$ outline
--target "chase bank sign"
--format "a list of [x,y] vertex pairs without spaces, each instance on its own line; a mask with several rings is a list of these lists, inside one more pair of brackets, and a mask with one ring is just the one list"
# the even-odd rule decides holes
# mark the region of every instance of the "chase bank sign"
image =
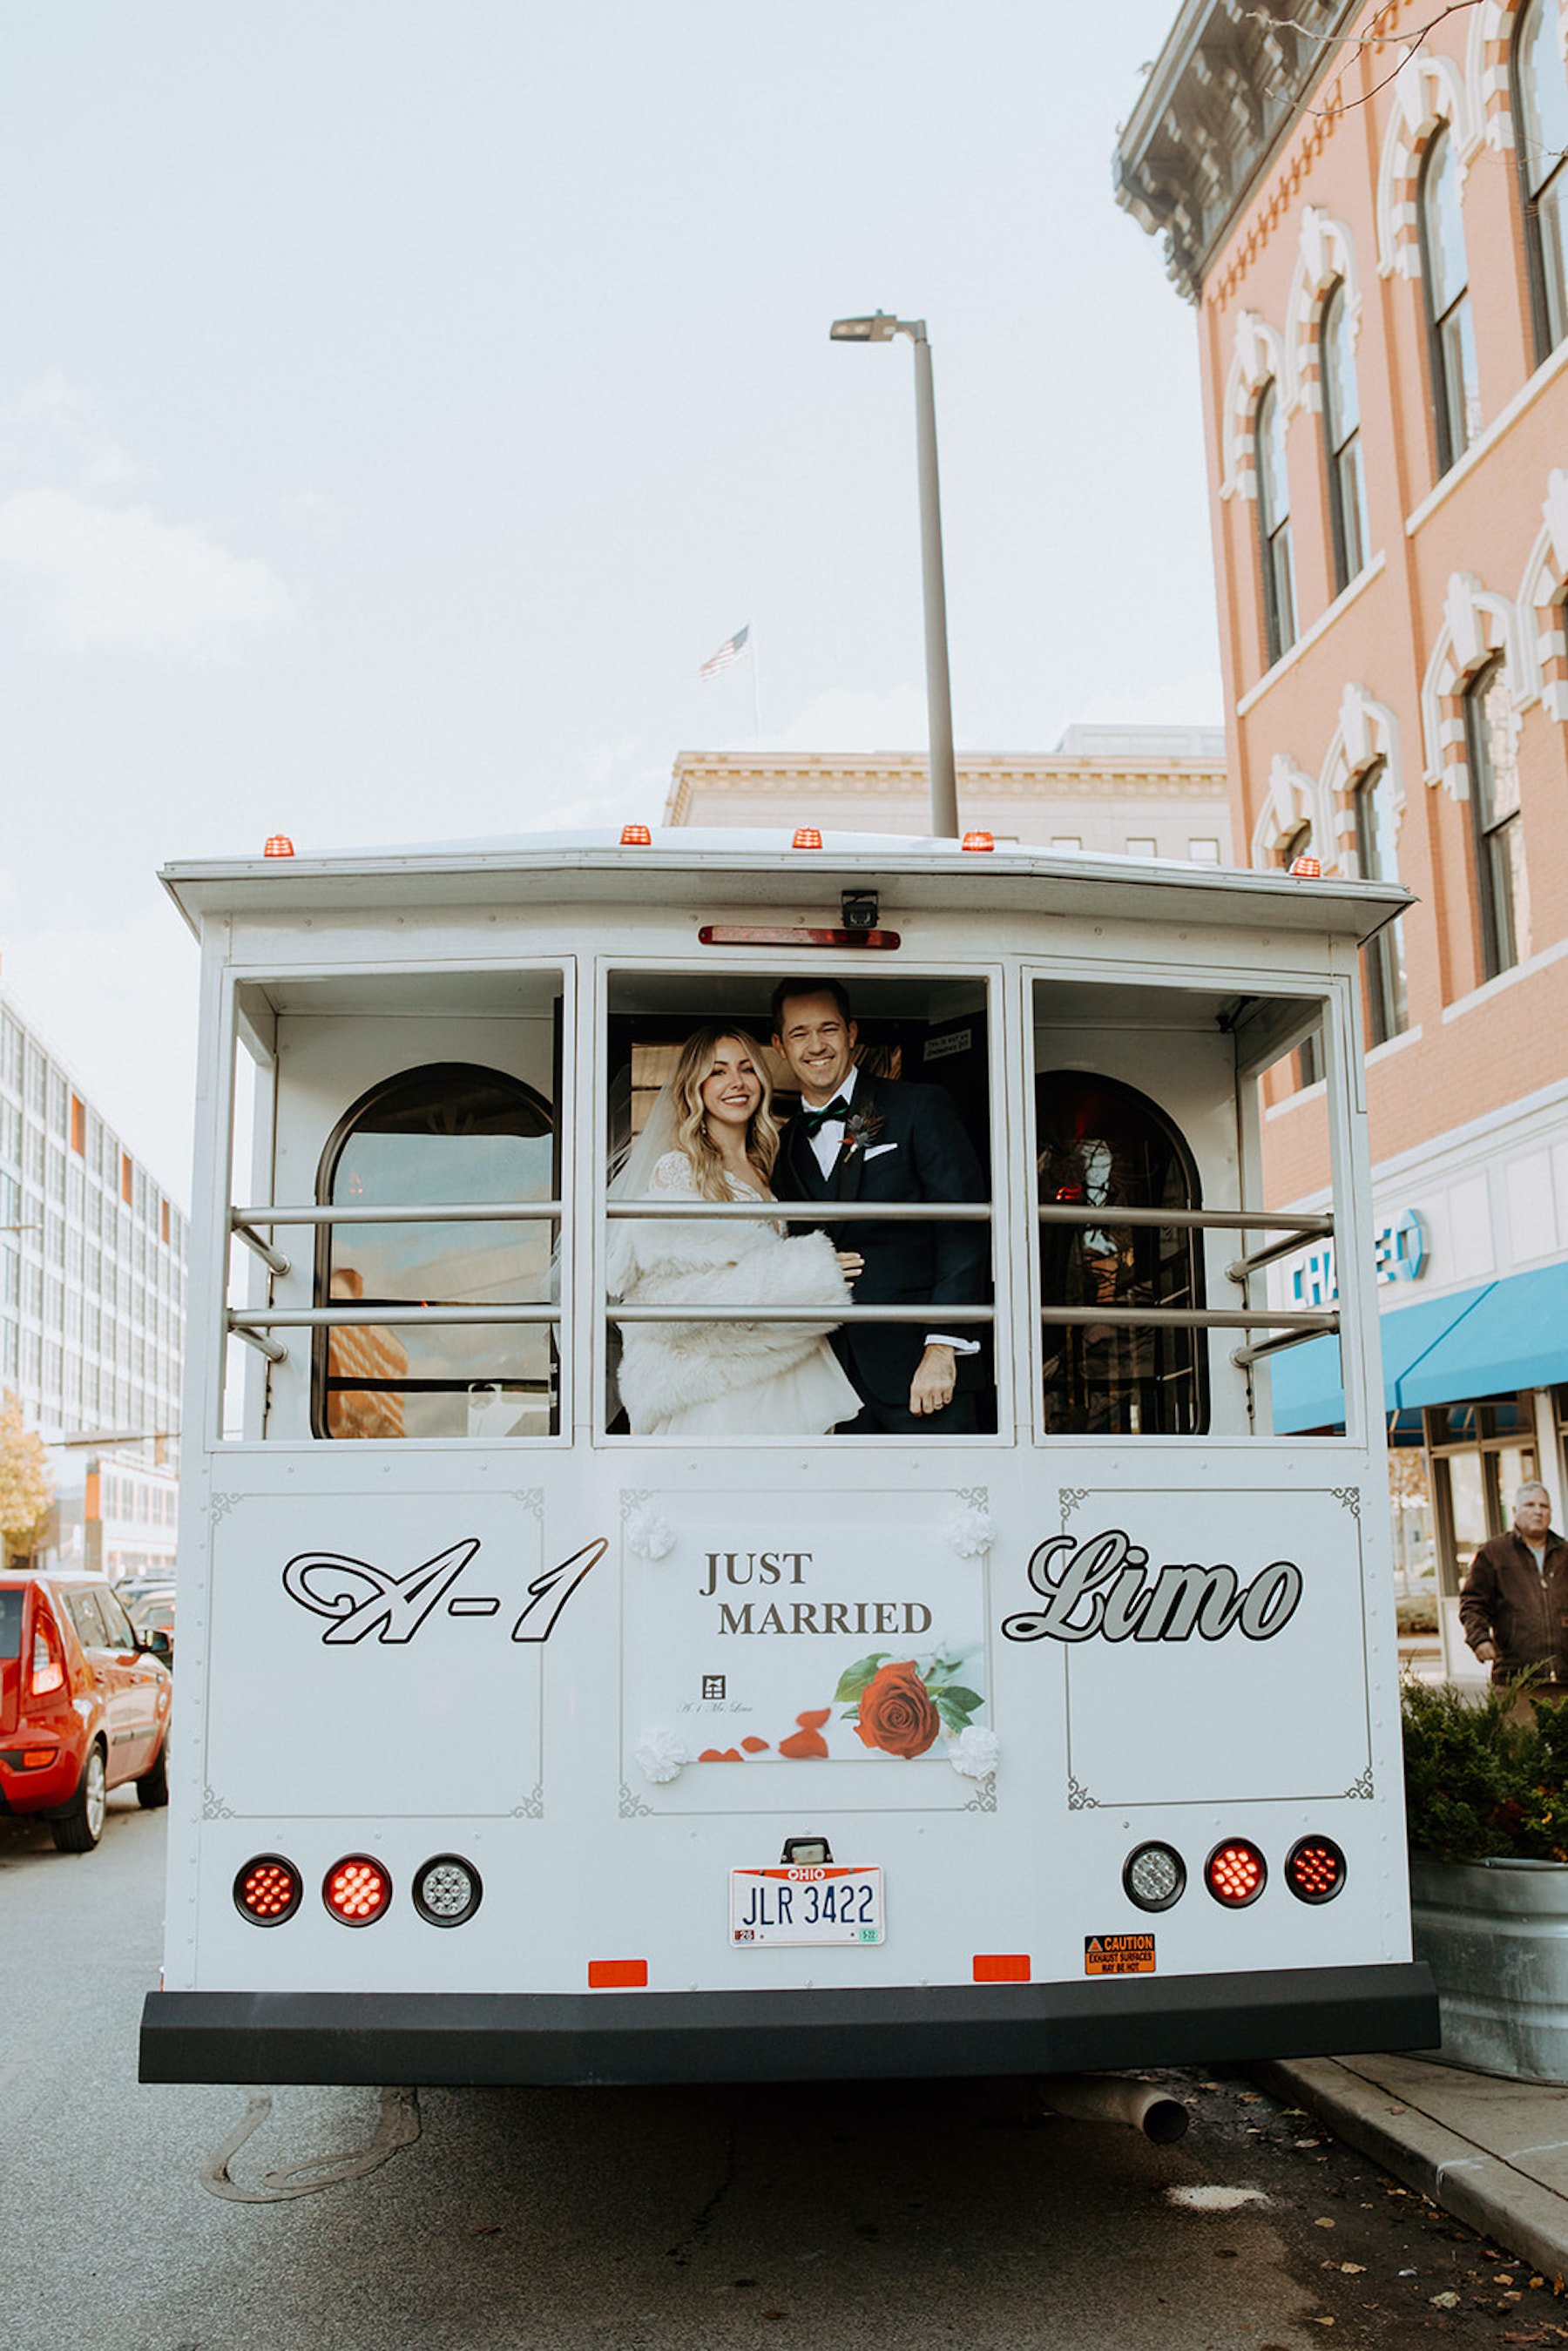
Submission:
[[[1427,1257],[1427,1230],[1419,1212],[1407,1207],[1375,1230],[1374,1245],[1375,1276],[1380,1286],[1419,1279]],[[1303,1256],[1291,1276],[1291,1304],[1312,1309],[1337,1304],[1338,1292],[1333,1244],[1330,1241]]]

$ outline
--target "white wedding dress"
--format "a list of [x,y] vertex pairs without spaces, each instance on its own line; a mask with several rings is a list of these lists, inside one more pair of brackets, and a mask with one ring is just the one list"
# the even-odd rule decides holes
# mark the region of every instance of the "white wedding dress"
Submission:
[[[623,1325],[620,1387],[633,1435],[819,1435],[857,1416],[862,1403],[827,1342],[850,1295],[830,1239],[821,1232],[788,1236],[769,1220],[625,1219],[613,1226],[612,1287],[623,1302],[820,1306],[825,1319],[809,1323],[634,1323]],[[658,1157],[647,1180],[646,1197],[699,1199],[692,1167],[683,1152],[674,1149]],[[727,1179],[735,1200],[763,1200],[767,1195],[732,1176]]]

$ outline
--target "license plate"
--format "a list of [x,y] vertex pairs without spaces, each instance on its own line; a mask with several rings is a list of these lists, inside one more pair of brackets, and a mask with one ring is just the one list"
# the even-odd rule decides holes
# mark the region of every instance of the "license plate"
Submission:
[[732,1944],[748,1947],[765,1944],[878,1944],[883,1939],[883,1868],[818,1865],[732,1869],[730,1873],[730,1932]]

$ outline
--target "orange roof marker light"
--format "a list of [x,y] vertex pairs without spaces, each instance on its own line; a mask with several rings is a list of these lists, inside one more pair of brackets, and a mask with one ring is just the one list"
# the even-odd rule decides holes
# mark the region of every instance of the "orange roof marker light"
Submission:
[[620,838],[622,846],[652,846],[652,831],[645,823],[629,823],[622,826]]
[[966,852],[994,852],[995,841],[991,832],[982,830],[967,831],[964,834],[961,844],[962,851]]
[[790,847],[798,851],[821,851],[822,847],[822,835],[818,828],[808,826],[801,826],[795,831]]
[[1315,857],[1301,855],[1293,860],[1288,870],[1291,877],[1301,880],[1322,878],[1322,862]]
[[294,844],[289,837],[279,833],[268,837],[264,846],[264,856],[267,858],[284,858],[295,856]]

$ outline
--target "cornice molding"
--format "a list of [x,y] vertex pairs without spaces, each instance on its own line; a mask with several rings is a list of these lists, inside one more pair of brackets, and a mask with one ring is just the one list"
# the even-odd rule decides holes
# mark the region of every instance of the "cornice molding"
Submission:
[[1246,199],[1292,126],[1311,89],[1342,58],[1333,37],[1364,7],[1365,0],[1186,0],[1114,152],[1114,197],[1148,234],[1165,237],[1167,274],[1187,299],[1197,301],[1208,266]]

